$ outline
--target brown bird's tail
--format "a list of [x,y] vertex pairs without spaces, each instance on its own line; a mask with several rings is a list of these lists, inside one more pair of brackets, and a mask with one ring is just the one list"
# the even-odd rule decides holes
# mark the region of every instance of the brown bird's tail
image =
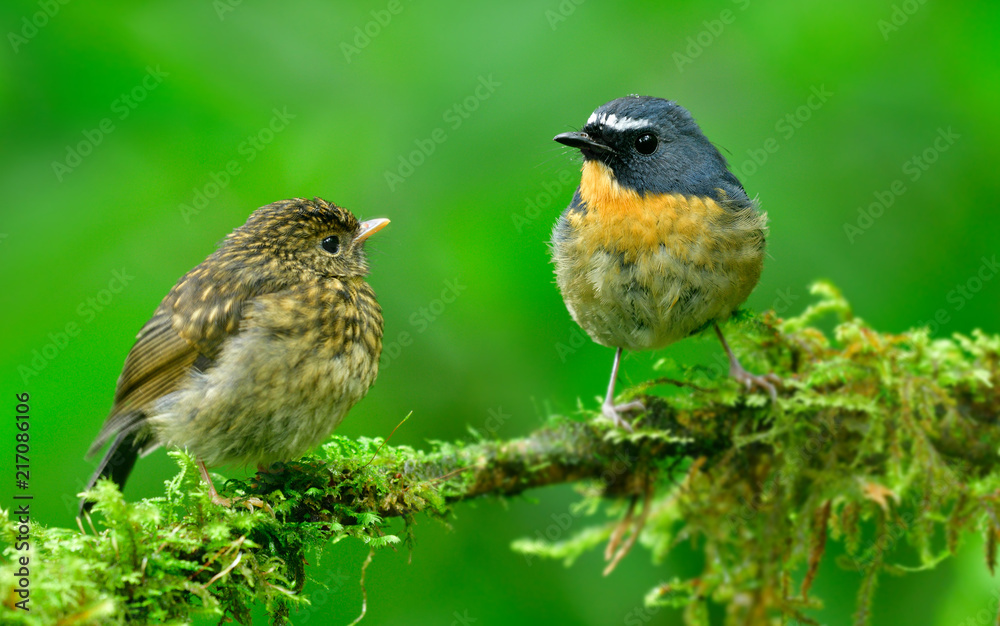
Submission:
[[[86,486],[86,490],[92,489],[100,478],[107,477],[123,489],[126,481],[139,455],[150,445],[151,437],[147,432],[128,430],[119,433],[115,438]],[[80,515],[91,510],[94,501],[84,499],[81,503],[80,510]]]

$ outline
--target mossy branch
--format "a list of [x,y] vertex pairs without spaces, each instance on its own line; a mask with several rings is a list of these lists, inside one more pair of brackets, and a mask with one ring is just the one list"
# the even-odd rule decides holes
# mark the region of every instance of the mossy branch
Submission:
[[[381,517],[407,516],[435,507],[484,496],[513,496],[533,488],[592,480],[601,481],[608,496],[643,492],[636,482],[667,461],[713,454],[729,447],[727,429],[719,427],[712,416],[739,413],[731,407],[722,407],[719,413],[706,406],[701,416],[677,411],[662,398],[650,397],[641,428],[631,434],[613,430],[601,417],[583,423],[555,417],[550,424],[522,438],[503,441],[491,440],[451,444],[436,443],[433,451],[421,452],[404,447],[385,447],[376,456],[336,455],[309,468],[318,472],[313,475],[300,464],[293,464],[301,478],[310,474],[310,481],[337,483],[350,486],[329,492],[318,502],[305,508],[331,510],[338,506],[355,506],[360,502]],[[286,482],[284,477],[266,475],[257,477],[278,487]],[[315,513],[293,509],[292,519],[308,519]],[[250,492],[264,493],[271,487],[259,486]],[[373,460],[372,464],[358,465],[358,461]],[[362,440],[372,446],[381,442]],[[698,418],[698,424],[683,423]]]
[[[994,495],[1000,487],[997,452],[1000,447],[1000,338],[979,334],[934,340],[921,330],[895,335],[877,333],[855,317],[836,289],[822,283],[813,288],[820,300],[795,319],[780,320],[770,315],[743,321],[742,359],[756,370],[773,369],[785,382],[776,406],[760,395],[747,395],[717,371],[660,363],[666,377],[632,389],[649,407],[632,434],[616,430],[600,417],[556,417],[526,437],[507,441],[433,442],[427,450],[335,437],[319,454],[245,482],[229,481],[226,488],[240,498],[266,501],[264,509],[215,507],[203,493],[190,457],[174,452],[184,471],[167,484],[164,497],[128,505],[110,483],[95,489],[102,529],[88,521],[77,530],[32,526],[32,613],[14,609],[18,581],[16,562],[0,566],[0,617],[4,623],[117,623],[185,619],[197,614],[225,615],[246,623],[253,603],[264,603],[276,623],[282,623],[296,605],[304,603],[305,554],[345,538],[357,538],[376,548],[398,542],[384,519],[414,515],[446,516],[453,505],[469,498],[515,495],[536,487],[564,483],[584,485],[582,510],[595,523],[560,541],[520,540],[513,548],[535,556],[571,560],[609,538],[613,562],[636,539],[662,561],[679,542],[693,542],[709,556],[699,577],[654,586],[645,602],[682,607],[688,624],[704,624],[709,603],[725,604],[728,624],[768,624],[791,618],[807,625],[819,601],[810,591],[829,539],[841,542],[847,555],[841,565],[863,572],[855,623],[871,623],[870,607],[879,573],[929,568],[955,552],[963,536],[974,530],[985,536],[987,567],[994,568],[1000,516]],[[8,557],[21,556],[12,546],[18,524],[4,513],[0,525]],[[831,338],[813,326],[819,317],[833,313],[841,319]],[[617,501],[630,501],[621,523]]]

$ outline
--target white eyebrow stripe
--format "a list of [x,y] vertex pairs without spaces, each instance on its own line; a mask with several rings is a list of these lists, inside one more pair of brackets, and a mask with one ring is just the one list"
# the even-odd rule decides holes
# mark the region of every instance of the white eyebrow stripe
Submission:
[[619,118],[613,115],[610,115],[607,120],[606,125],[620,131],[642,128],[651,126],[651,124],[648,120],[625,117]]
[[620,131],[650,127],[652,125],[649,120],[626,117],[619,117],[615,114],[602,113],[599,117],[595,111],[588,119],[587,124],[588,126],[595,123]]

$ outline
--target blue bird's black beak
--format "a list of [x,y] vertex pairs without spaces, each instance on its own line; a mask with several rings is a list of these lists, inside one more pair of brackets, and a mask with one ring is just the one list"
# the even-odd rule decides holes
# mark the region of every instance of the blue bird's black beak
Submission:
[[555,136],[553,139],[558,142],[565,145],[583,150],[599,152],[613,152],[610,147],[592,138],[588,133],[582,132],[567,132]]

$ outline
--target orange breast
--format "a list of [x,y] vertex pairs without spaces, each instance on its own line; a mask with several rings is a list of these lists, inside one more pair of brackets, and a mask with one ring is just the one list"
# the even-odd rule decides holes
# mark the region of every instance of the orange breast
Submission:
[[592,252],[602,248],[619,252],[629,261],[634,261],[645,253],[663,250],[676,259],[702,265],[713,263],[712,255],[727,247],[728,227],[733,221],[734,212],[724,208],[712,199],[678,194],[653,194],[641,195],[620,185],[608,166],[598,161],[588,161],[584,164],[580,187],[581,198],[591,210],[570,215],[571,224],[578,230],[582,243]]

